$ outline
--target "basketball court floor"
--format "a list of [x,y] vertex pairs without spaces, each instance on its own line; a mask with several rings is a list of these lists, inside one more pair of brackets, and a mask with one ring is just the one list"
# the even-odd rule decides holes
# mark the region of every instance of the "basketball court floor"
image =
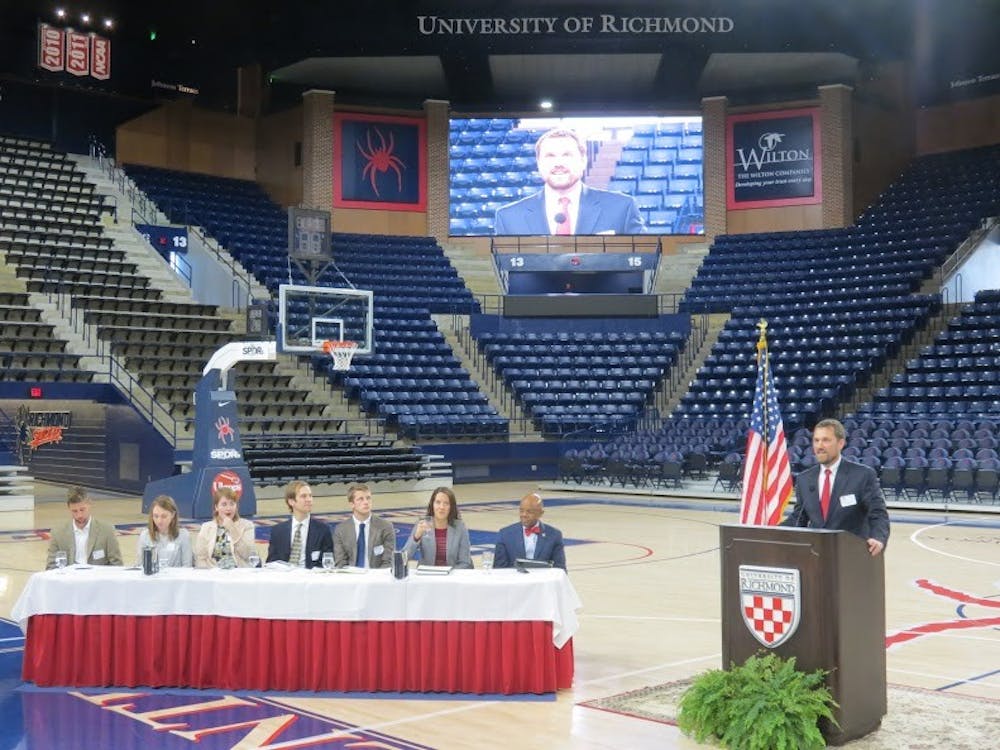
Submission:
[[[141,697],[109,697],[113,690],[76,692],[23,685],[19,675],[23,636],[8,616],[28,577],[43,567],[48,529],[67,518],[64,487],[42,486],[34,513],[0,513],[0,703],[0,748],[90,749],[161,748],[481,748],[503,746],[526,748],[696,748],[671,725],[582,706],[583,702],[688,677],[720,665],[719,525],[737,522],[735,502],[546,492],[545,521],[564,531],[571,580],[583,603],[575,646],[576,674],[574,687],[552,696],[501,697],[268,694],[242,695],[238,698],[295,724],[297,733],[253,734],[250,727],[221,721],[198,732],[153,730],[150,716],[177,715],[187,719],[224,695],[205,691],[154,691]],[[889,683],[1000,701],[1000,516],[894,512],[892,535],[886,554],[888,677]],[[532,484],[468,484],[455,488],[472,536],[474,560],[500,527],[517,520],[517,499],[535,488]],[[138,498],[110,497],[97,492],[93,515],[116,525],[127,564],[134,560],[136,537],[144,522]],[[375,493],[374,510],[406,530],[422,515],[430,492]],[[347,517],[346,498],[317,492],[314,513],[331,522]],[[258,517],[276,519],[283,515],[282,500],[261,501]],[[448,647],[447,643],[426,643],[426,658]],[[997,737],[982,737],[983,747],[995,747]]]

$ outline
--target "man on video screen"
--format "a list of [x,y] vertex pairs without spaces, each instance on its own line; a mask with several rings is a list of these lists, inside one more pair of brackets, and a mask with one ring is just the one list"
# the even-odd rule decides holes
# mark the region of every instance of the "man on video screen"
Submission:
[[633,198],[626,194],[589,187],[581,181],[587,165],[586,148],[576,133],[567,129],[552,129],[541,135],[535,145],[537,169],[545,184],[541,191],[497,209],[494,224],[494,235],[643,234],[645,228],[642,217]]

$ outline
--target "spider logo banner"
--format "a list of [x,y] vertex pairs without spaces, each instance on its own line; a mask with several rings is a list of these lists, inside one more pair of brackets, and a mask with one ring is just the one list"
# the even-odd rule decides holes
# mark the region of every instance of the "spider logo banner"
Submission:
[[334,207],[424,211],[426,207],[426,165],[425,124],[423,120],[414,118],[349,114],[335,114],[334,119]]
[[793,635],[799,625],[801,610],[801,590],[799,570],[795,569],[742,565],[739,568],[739,582],[740,608],[744,622],[757,640],[767,648],[775,648]]

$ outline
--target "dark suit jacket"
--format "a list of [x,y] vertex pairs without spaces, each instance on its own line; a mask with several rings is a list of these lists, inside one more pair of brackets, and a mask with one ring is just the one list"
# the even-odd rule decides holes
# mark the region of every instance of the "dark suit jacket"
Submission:
[[[395,549],[395,532],[391,523],[372,515],[369,518],[368,545],[366,551],[370,568],[378,568],[391,567],[393,553]],[[333,534],[335,567],[356,566],[357,542],[353,516],[335,526]]]
[[[310,516],[306,541],[305,568],[321,567],[323,552],[333,552],[332,534],[328,524]],[[278,560],[289,562],[291,553],[292,520],[289,519],[274,526],[271,530],[267,558],[267,563]]]
[[[576,224],[575,234],[581,235],[604,234],[642,234],[645,230],[642,217],[632,196],[621,193],[584,186],[581,192],[579,214]],[[544,189],[532,195],[497,209],[495,217],[494,235],[549,235],[550,229],[545,210]]]
[[[520,522],[500,529],[494,553],[494,568],[507,568],[514,567],[516,559],[526,557],[524,527]],[[552,525],[541,524],[542,532],[537,538],[534,559],[539,560],[551,561],[555,566],[566,570],[566,563],[562,533]]]
[[863,539],[874,538],[886,545],[890,532],[890,523],[883,495],[876,474],[871,468],[842,458],[832,486],[828,517],[824,522],[820,506],[821,479],[820,474],[822,467],[818,464],[802,472],[795,480],[796,506],[781,525],[848,531],[857,535]]

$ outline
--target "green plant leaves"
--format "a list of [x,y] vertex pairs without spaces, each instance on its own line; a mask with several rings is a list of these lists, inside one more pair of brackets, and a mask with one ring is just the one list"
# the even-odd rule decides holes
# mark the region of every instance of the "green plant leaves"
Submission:
[[826,743],[818,727],[818,720],[824,717],[834,722],[832,710],[836,704],[824,682],[828,672],[820,670],[808,673],[795,669],[795,658],[783,659],[772,653],[753,655],[741,666],[732,665],[730,671],[712,670],[699,676],[679,701],[678,727],[699,742],[715,737],[723,747],[733,750],[809,750],[826,747]]

